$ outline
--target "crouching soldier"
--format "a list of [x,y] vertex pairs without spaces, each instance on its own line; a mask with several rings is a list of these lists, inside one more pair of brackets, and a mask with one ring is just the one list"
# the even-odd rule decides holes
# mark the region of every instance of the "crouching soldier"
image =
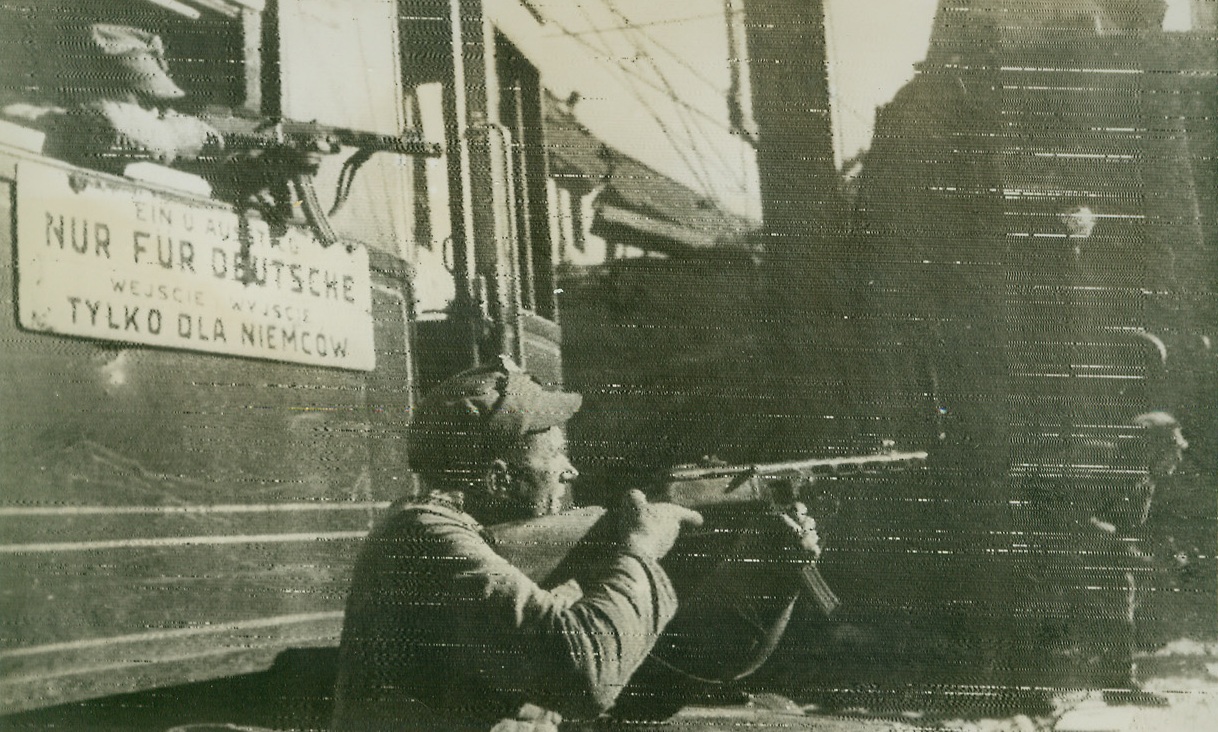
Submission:
[[[655,651],[678,663],[713,655],[729,655],[727,677],[753,668],[782,634],[799,590],[779,560],[771,582],[751,561],[724,561],[703,578],[674,626],[677,637],[658,640],[677,612],[677,592],[658,560],[667,555],[683,528],[702,525],[702,514],[670,503],[649,503],[640,491],[630,491],[622,508],[597,525],[609,535],[581,565],[574,580],[544,589],[497,551],[496,538],[483,526],[558,513],[568,502],[568,487],[578,474],[566,455],[563,427],[581,405],[580,394],[548,390],[507,360],[453,376],[417,405],[409,434],[410,463],[423,484],[422,496],[395,504],[370,534],[356,563],[342,634],[333,726],[339,731],[410,730],[554,731],[564,717],[596,717],[613,706],[634,674]],[[791,564],[814,560],[819,551],[814,523],[796,504],[789,513],[766,516],[746,543],[781,543]],[[710,658],[697,669],[715,669],[722,661]]]
[[447,381],[417,406],[410,431],[411,464],[423,483],[422,497],[395,505],[369,536],[355,568],[342,637],[334,725],[337,730],[553,730],[564,715],[590,717],[607,710],[647,655],[678,608],[673,586],[658,561],[670,550],[682,527],[701,524],[699,513],[673,504],[650,503],[638,491],[631,492],[610,549],[585,573],[583,582],[545,590],[499,554],[483,524],[557,513],[565,505],[567,489],[578,473],[567,458],[563,427],[581,405],[581,395],[543,389],[532,377],[506,363],[468,371]]

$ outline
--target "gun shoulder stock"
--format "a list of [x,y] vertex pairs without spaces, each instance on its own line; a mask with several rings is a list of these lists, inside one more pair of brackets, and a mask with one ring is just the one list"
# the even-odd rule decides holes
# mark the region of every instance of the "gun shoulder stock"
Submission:
[[496,551],[536,582],[545,585],[551,583],[560,567],[571,562],[568,558],[580,544],[595,538],[589,536],[606,512],[604,508],[593,506],[575,509],[560,514],[489,526],[486,530],[494,539]]

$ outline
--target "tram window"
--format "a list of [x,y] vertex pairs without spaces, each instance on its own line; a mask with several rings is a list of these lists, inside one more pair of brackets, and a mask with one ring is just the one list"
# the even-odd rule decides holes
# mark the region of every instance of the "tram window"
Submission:
[[268,90],[268,96],[277,96],[279,107],[274,116],[390,135],[400,134],[405,124],[404,93],[400,67],[396,0],[277,0],[275,22],[279,46],[273,52],[278,59],[278,90]]
[[94,51],[89,41],[91,25],[99,23],[136,27],[161,38],[170,77],[187,95],[173,104],[185,112],[212,106],[235,107],[257,105],[257,84],[247,74],[247,52],[246,33],[257,32],[262,0],[44,0],[22,6],[7,3],[0,7],[0,24],[8,41],[0,45],[0,93],[5,103],[19,102],[48,105],[68,105],[90,94],[99,81]]
[[538,70],[503,36],[497,34],[495,50],[496,68],[499,85],[499,122],[511,132],[517,236],[519,243],[522,301],[525,307],[546,318],[555,318],[553,243],[550,238],[549,225],[550,214],[547,187],[547,164],[542,123],[542,94]]

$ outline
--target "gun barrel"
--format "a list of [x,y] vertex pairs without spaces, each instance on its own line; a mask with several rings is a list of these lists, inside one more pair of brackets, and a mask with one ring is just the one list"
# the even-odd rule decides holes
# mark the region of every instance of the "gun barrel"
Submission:
[[389,152],[401,155],[427,157],[439,157],[443,153],[441,144],[423,140],[420,132],[416,130],[408,130],[399,135],[390,135],[301,123],[285,123],[285,130],[288,134],[309,135],[319,134],[329,136],[340,144],[373,152]]
[[338,145],[354,147],[375,152],[390,152],[402,155],[425,157],[440,157],[444,152],[441,144],[423,140],[420,130],[410,129],[398,135],[393,135],[340,128],[315,123],[286,120],[269,123],[263,119],[240,117],[229,115],[206,115],[204,119],[221,131],[228,145],[237,148],[265,148],[288,143],[292,141],[311,140],[316,144],[327,143],[335,147],[327,152],[339,152]]
[[890,452],[871,455],[813,459],[785,462],[750,465],[722,466],[678,466],[667,473],[666,477],[669,482],[703,480],[747,475],[766,477],[777,477],[795,473],[813,476],[837,476],[877,472],[899,472],[915,467],[925,462],[928,456],[926,451]]
[[339,135],[338,138],[341,143],[362,149],[380,152],[390,152],[401,155],[425,157],[439,157],[442,153],[442,149],[439,143],[428,142],[409,135],[397,136],[358,133],[350,135]]

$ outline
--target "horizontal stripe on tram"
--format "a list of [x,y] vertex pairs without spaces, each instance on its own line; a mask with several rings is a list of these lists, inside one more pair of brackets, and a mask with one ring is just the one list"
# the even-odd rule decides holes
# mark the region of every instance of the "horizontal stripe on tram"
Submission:
[[0,659],[23,657],[41,654],[80,650],[106,646],[132,643],[161,641],[257,629],[322,621],[342,620],[343,611],[319,612],[277,616],[198,627],[148,632],[109,637],[85,639],[0,651]]
[[51,516],[108,515],[140,514],[147,515],[283,512],[302,511],[375,510],[387,508],[390,502],[365,502],[353,503],[319,502],[315,503],[254,504],[185,505],[181,506],[58,506],[36,507],[0,507],[0,517]]
[[255,543],[283,543],[359,539],[366,535],[368,531],[336,531],[305,533],[249,535],[166,537],[114,540],[0,545],[0,554],[17,554],[163,547]]
[[[261,650],[274,649],[276,645],[272,644],[264,647],[245,647],[210,649],[137,661],[125,661],[89,666],[60,668],[51,673],[22,676],[13,676],[0,679],[0,688],[48,682],[74,676],[94,675],[109,672],[119,672],[145,669],[154,664],[179,663],[214,657],[246,654]],[[317,638],[315,639],[301,639],[302,642],[326,640],[330,638]]]

